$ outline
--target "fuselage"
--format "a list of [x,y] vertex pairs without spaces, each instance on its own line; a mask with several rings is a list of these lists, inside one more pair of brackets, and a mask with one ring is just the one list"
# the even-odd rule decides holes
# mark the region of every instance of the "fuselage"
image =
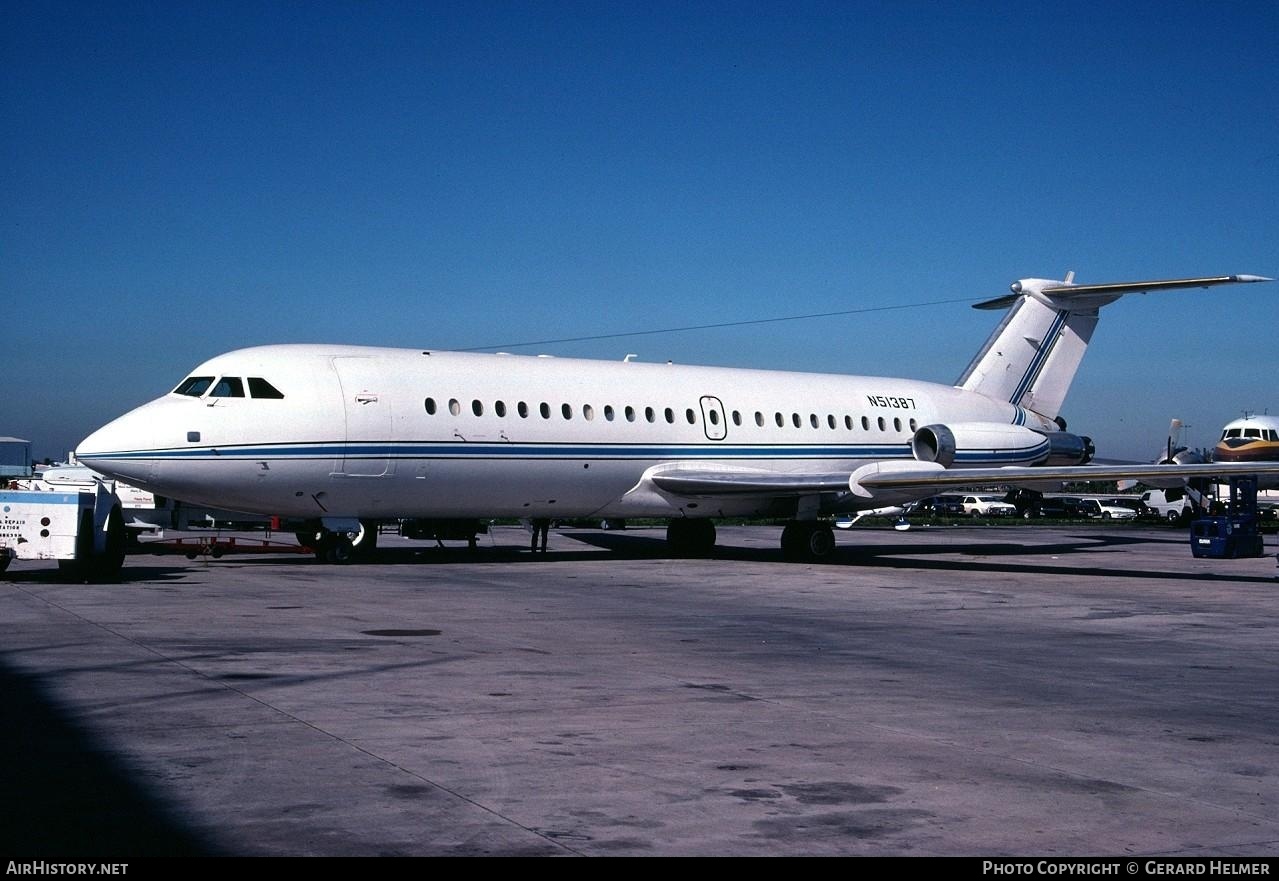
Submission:
[[[672,464],[776,472],[851,471],[868,462],[912,458],[910,439],[918,427],[933,423],[976,422],[1055,428],[1020,407],[950,386],[900,379],[540,357],[317,345],[280,345],[238,350],[201,363],[175,391],[142,406],[93,433],[77,450],[79,459],[97,470],[182,501],[287,517],[584,517],[789,515],[773,498],[747,497],[718,500],[693,513],[683,501],[637,490],[648,470]],[[849,497],[826,501],[827,509],[858,510],[886,502]],[[1018,455],[1003,450],[971,465],[1019,464]]]

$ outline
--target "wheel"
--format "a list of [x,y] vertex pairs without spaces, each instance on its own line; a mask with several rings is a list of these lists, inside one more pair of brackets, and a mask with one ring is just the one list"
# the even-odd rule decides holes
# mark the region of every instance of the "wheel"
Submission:
[[787,524],[783,529],[780,541],[783,557],[786,561],[797,561],[801,559],[802,555],[801,551],[803,539],[803,528],[801,524],[793,522]]
[[834,552],[836,545],[833,530],[824,522],[791,522],[782,530],[781,545],[784,559],[793,562],[816,562],[827,558]]
[[1166,518],[1169,523],[1174,525],[1178,524],[1181,518],[1180,512],[1169,510],[1167,513]]
[[378,525],[376,521],[370,520],[360,520],[360,528],[357,532],[346,534],[350,540],[353,555],[361,557],[366,557],[370,555],[376,550],[378,538]]
[[118,579],[126,554],[127,537],[121,508],[114,506],[108,516],[105,530],[106,536],[103,552],[99,555],[95,555],[92,562],[92,579],[102,581]]
[[11,563],[12,558],[6,550],[5,552],[0,552],[0,573],[5,572]]
[[970,517],[973,519],[977,519],[981,517],[981,512],[977,510],[970,511]]
[[325,562],[340,564],[348,562],[352,555],[352,545],[350,540],[344,536],[332,535],[325,543],[324,556]]
[[820,561],[829,557],[835,549],[836,545],[834,534],[830,527],[824,524],[815,524],[808,531],[803,548],[807,557],[813,561]]
[[1109,520],[1113,518],[1110,512],[1102,512],[1102,520]]
[[302,530],[294,533],[296,539],[299,545],[303,547],[315,548],[317,545],[317,530]]

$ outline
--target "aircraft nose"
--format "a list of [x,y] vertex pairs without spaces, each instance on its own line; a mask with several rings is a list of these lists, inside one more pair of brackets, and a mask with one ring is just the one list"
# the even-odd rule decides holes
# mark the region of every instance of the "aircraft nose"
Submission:
[[143,413],[144,407],[130,412],[103,426],[80,442],[75,451],[77,460],[92,469],[110,477],[136,483],[147,481],[151,465],[154,421]]

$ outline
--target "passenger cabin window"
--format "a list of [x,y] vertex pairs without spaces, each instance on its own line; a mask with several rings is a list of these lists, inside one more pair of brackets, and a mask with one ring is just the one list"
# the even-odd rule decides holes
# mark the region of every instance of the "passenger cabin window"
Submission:
[[174,393],[186,396],[201,397],[208,389],[214,381],[214,377],[208,376],[192,376],[185,379],[174,391]]
[[211,397],[227,397],[244,398],[244,387],[243,380],[237,377],[223,377],[214,386],[209,395]]
[[258,377],[250,377],[247,379],[250,396],[255,399],[283,399],[284,395],[270,383],[265,379]]
[[436,401],[432,398],[426,398],[424,404],[426,412],[430,415],[435,415],[437,408]]

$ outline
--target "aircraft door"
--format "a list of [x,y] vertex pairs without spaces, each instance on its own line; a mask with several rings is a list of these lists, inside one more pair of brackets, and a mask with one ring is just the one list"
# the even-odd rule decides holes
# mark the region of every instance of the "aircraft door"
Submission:
[[333,358],[333,364],[340,380],[345,418],[346,436],[341,473],[351,476],[370,477],[384,476],[392,472],[393,467],[388,456],[392,438],[392,425],[390,401],[381,385],[384,380],[375,369],[371,358],[343,356]]
[[727,427],[723,404],[717,397],[709,396],[701,396],[700,402],[703,418],[703,425],[705,433],[708,439],[717,441],[725,439],[727,432]]

